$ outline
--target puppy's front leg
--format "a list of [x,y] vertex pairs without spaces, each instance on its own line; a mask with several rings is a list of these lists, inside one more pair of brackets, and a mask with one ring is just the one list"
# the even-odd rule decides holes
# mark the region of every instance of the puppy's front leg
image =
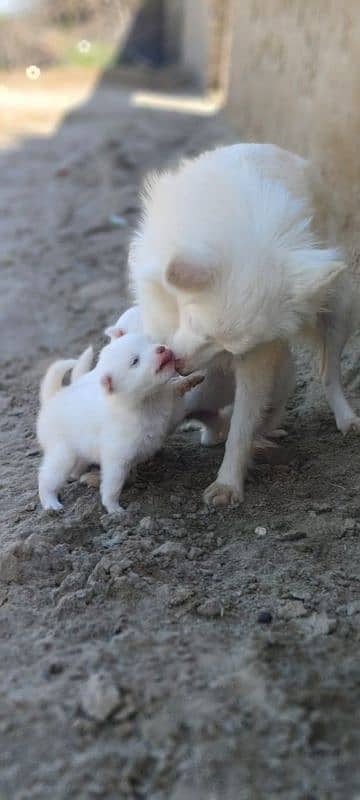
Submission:
[[198,373],[193,373],[185,377],[179,376],[173,379],[172,380],[173,387],[175,392],[175,396],[182,397],[187,393],[203,382],[205,377],[204,374]]
[[119,504],[119,497],[129,472],[129,464],[119,458],[118,450],[115,454],[111,449],[105,448],[101,454],[101,476],[100,491],[102,503],[108,512],[112,514],[121,514],[126,512]]
[[278,363],[278,359],[282,357],[282,344],[272,343],[268,345],[262,345],[249,353],[243,358],[234,356],[234,369],[236,385],[234,407],[223,460],[216,481],[205,490],[204,497],[206,504],[215,506],[226,505],[235,505],[243,500],[243,487],[248,465],[252,451],[252,443],[256,429],[262,418],[272,390],[274,371]]

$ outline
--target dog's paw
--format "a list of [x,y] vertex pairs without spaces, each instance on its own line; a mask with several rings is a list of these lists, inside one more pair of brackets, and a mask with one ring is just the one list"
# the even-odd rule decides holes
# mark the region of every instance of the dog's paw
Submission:
[[215,429],[208,427],[204,426],[201,433],[200,440],[201,445],[205,447],[214,447],[224,443],[227,437],[227,430]]
[[95,471],[88,471],[90,472],[83,473],[80,478],[80,483],[84,484],[90,488],[98,489],[100,485],[100,473]]
[[198,373],[193,373],[193,374],[177,380],[177,382],[175,383],[177,395],[181,397],[190,391],[203,382],[205,377],[204,374]]
[[203,495],[206,505],[215,507],[228,505],[233,506],[239,505],[243,500],[241,493],[234,487],[214,481],[210,486],[208,486]]
[[104,505],[108,514],[113,516],[116,517],[123,517],[126,513],[125,508],[121,507],[119,503],[104,503]]
[[360,418],[355,414],[341,421],[338,425],[339,429],[344,436],[350,433],[360,433]]

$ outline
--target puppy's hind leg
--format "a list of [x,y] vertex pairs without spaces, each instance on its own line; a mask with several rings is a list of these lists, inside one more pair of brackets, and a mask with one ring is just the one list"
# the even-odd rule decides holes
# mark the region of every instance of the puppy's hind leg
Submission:
[[352,430],[360,431],[360,420],[346,399],[342,383],[340,360],[343,349],[351,330],[351,326],[345,315],[335,312],[319,315],[319,323],[318,328],[321,338],[322,349],[321,354],[321,377],[327,399],[335,417],[337,427],[344,435]]
[[39,493],[41,504],[45,510],[60,511],[63,507],[58,498],[58,493],[60,489],[65,482],[70,473],[75,461],[74,455],[65,445],[60,445],[50,452],[45,453],[39,472]]

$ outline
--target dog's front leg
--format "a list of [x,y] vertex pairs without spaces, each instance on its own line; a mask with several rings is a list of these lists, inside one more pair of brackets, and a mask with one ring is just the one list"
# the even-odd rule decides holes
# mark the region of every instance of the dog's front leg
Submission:
[[228,436],[226,444],[224,458],[219,470],[216,481],[205,490],[204,497],[206,504],[215,506],[226,505],[235,505],[243,501],[243,492],[244,482],[252,450],[252,445],[255,432],[264,415],[272,390],[275,370],[279,362],[279,358],[283,358],[283,346],[277,342],[260,346],[242,358],[234,356],[234,372],[236,385],[234,407]]

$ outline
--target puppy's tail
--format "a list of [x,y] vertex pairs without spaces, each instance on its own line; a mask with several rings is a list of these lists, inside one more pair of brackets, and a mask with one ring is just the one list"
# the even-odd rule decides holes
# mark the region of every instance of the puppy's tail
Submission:
[[93,347],[89,346],[79,357],[76,361],[71,373],[71,384],[75,381],[80,377],[90,371],[92,366],[94,352],[93,351]]
[[47,371],[41,385],[40,392],[40,401],[43,406],[52,396],[60,390],[64,376],[71,369],[75,366],[77,362],[76,359],[69,359],[65,360],[58,360],[51,365]]

